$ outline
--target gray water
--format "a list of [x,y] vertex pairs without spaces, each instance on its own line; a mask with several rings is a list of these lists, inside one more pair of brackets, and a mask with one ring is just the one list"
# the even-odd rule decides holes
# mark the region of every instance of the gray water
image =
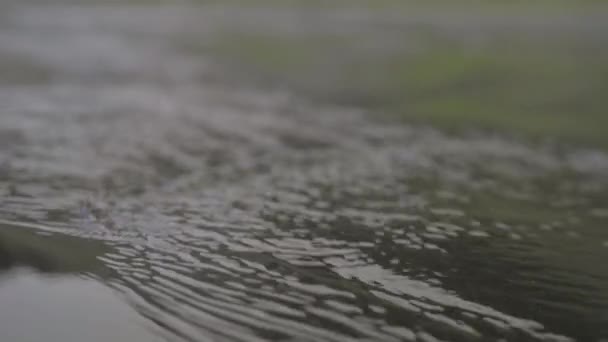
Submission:
[[565,149],[546,144],[533,145],[487,133],[453,137],[430,128],[382,121],[362,109],[318,103],[285,88],[256,86],[227,77],[217,61],[179,49],[180,41],[206,39],[230,17],[240,24],[266,20],[259,13],[247,14],[221,7],[154,6],[7,6],[0,14],[0,226],[0,324],[1,341],[150,341],[152,335],[162,341],[477,341],[604,341],[608,336],[608,154],[583,148]]

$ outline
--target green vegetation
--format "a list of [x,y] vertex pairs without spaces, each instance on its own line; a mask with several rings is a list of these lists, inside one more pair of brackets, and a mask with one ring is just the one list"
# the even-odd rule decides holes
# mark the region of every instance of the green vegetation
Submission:
[[[563,143],[608,148],[608,112],[604,94],[608,92],[608,50],[602,39],[592,37],[600,32],[583,33],[570,31],[575,29],[557,24],[563,19],[572,20],[566,13],[549,25],[549,31],[529,32],[518,30],[516,20],[521,19],[551,22],[551,15],[542,16],[535,12],[513,12],[505,17],[494,11],[486,11],[475,7],[477,15],[515,21],[495,32],[486,34],[478,43],[473,36],[490,29],[481,20],[477,31],[450,32],[439,23],[423,21],[442,20],[437,18],[423,19],[416,25],[404,26],[400,33],[394,29],[385,36],[374,34],[318,32],[279,33],[260,30],[245,32],[237,30],[222,32],[213,44],[201,47],[241,75],[254,76],[255,83],[264,80],[290,87],[316,98],[341,104],[362,106],[375,112],[417,123],[431,124],[455,132],[472,129],[487,129],[520,137],[548,139]],[[602,20],[591,16],[589,20]]]
[[[485,128],[498,129],[541,137],[551,137],[599,146],[608,147],[608,138],[604,132],[608,124],[607,106],[603,95],[608,89],[608,66],[595,59],[558,54],[552,55],[520,47],[514,51],[469,51],[460,49],[433,52],[418,56],[410,62],[398,63],[386,73],[394,75],[383,94],[390,94],[388,100],[398,112],[406,118],[424,120],[451,128],[465,128],[472,124]],[[403,92],[401,104],[399,91]]]

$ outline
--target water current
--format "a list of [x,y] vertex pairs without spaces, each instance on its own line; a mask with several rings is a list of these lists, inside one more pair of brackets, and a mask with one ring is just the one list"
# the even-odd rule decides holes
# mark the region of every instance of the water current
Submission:
[[603,341],[608,337],[608,156],[603,152],[542,144],[532,145],[487,133],[453,137],[429,127],[409,126],[378,120],[362,109],[317,103],[284,88],[258,87],[222,81],[221,68],[211,61],[178,48],[179,40],[205,39],[230,15],[242,15],[241,22],[259,20],[218,7],[192,9],[186,6],[14,6],[0,12],[0,197],[0,268],[7,270],[0,279],[0,338],[14,341],[119,340],[208,341]]

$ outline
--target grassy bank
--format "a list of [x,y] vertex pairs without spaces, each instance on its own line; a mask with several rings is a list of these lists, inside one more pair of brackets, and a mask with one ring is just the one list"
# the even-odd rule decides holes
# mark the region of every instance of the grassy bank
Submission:
[[[371,111],[407,121],[434,125],[452,131],[486,129],[534,139],[539,138],[608,149],[608,112],[604,94],[608,91],[608,48],[602,34],[601,11],[588,17],[563,14],[541,15],[522,4],[520,9],[506,15],[473,6],[473,2],[467,2],[474,10],[473,15],[462,11],[452,17],[449,11],[440,6],[433,10],[425,9],[422,17],[411,13],[400,23],[390,22],[391,27],[384,32],[377,28],[387,23],[368,21],[369,27],[358,27],[350,33],[338,22],[335,31],[315,31],[305,25],[289,33],[260,30],[226,30],[211,44],[194,47],[229,65],[239,74],[257,82],[261,80],[292,88],[323,100],[342,104],[363,106]],[[333,9],[333,13],[340,16],[340,10]],[[477,25],[466,20],[480,20]],[[581,5],[578,9],[589,8]]]

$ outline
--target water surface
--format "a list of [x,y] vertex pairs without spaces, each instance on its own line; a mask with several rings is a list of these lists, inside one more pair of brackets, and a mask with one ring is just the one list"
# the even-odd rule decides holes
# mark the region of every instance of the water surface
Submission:
[[597,150],[526,143],[487,133],[453,137],[430,128],[379,121],[364,109],[320,103],[282,87],[258,86],[228,78],[216,61],[183,50],[178,40],[206,39],[230,16],[256,21],[260,14],[219,7],[153,6],[14,5],[3,10],[0,33],[0,123],[0,268],[0,334],[11,341],[105,341],[109,340],[150,341],[150,334],[167,341],[477,341],[600,341],[608,337],[608,231],[608,155]]

